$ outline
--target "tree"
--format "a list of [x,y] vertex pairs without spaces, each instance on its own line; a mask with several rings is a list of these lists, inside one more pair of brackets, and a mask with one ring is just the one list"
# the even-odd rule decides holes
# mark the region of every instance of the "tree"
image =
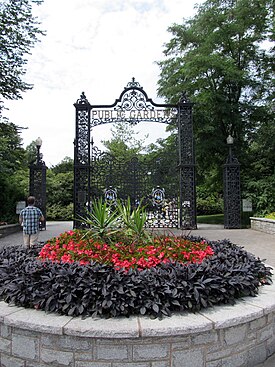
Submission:
[[3,115],[4,103],[3,99],[15,99],[22,98],[21,93],[33,87],[23,79],[26,72],[27,57],[38,40],[38,36],[44,34],[38,27],[39,24],[37,20],[32,14],[32,4],[41,4],[43,0],[5,0],[0,2],[0,220],[12,221],[16,218],[15,213],[15,207],[16,201],[24,199],[26,194],[27,186],[27,156],[21,145],[20,128],[14,124],[9,122]]
[[29,55],[32,48],[38,40],[38,35],[42,35],[43,33],[38,27],[39,23],[36,18],[32,16],[32,3],[39,4],[44,0],[22,0],[18,1],[10,0],[5,0],[0,3],[0,96],[6,99],[15,99],[22,98],[20,93],[32,88],[32,85],[24,81],[22,77],[26,74],[27,55]]
[[64,173],[73,173],[74,167],[74,163],[73,159],[67,156],[61,161],[61,162],[53,167],[52,168],[52,169],[55,174]]
[[135,136],[139,133],[135,132],[132,126],[126,123],[122,122],[118,122],[111,128],[112,136],[111,140],[106,140],[102,141],[103,145],[107,148],[107,152],[114,156],[116,159],[121,160],[127,161],[139,154],[145,149],[144,144],[144,139],[137,139]]
[[20,132],[17,126],[11,123],[0,123],[0,221],[11,221],[15,216],[15,205],[16,201],[21,200],[25,198],[25,183],[22,185],[23,179],[18,184],[16,181],[17,174],[18,172],[27,168],[24,164],[25,160],[25,152],[21,145],[21,141]]
[[0,122],[0,171],[1,175],[13,174],[17,169],[21,168],[21,164],[25,157],[25,153],[21,142],[22,140],[20,136],[20,129],[15,124],[7,122],[7,123]]
[[166,45],[165,53],[166,59],[158,63],[161,69],[161,77],[159,81],[159,95],[166,97],[168,102],[176,102],[182,91],[186,91],[195,104],[194,113],[196,149],[196,156],[199,182],[205,182],[206,178],[212,177],[210,184],[215,185],[217,190],[221,190],[222,186],[221,168],[227,154],[226,139],[229,134],[233,135],[235,140],[234,144],[237,155],[244,168],[247,164],[247,154],[251,142],[249,137],[255,137],[263,118],[271,123],[274,119],[274,113],[270,114],[270,102],[274,96],[274,9],[272,0],[208,0],[198,7],[197,13],[193,18],[186,20],[180,25],[175,24],[168,29],[173,34],[173,38]]
[[72,220],[73,208],[73,187],[74,183],[73,164],[73,160],[69,157],[65,157],[60,163],[55,166],[50,168],[47,173],[47,215],[48,219],[55,220]]

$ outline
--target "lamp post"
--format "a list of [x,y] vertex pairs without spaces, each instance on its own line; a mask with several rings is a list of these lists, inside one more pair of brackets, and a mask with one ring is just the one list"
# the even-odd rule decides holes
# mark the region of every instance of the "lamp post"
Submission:
[[39,137],[38,137],[35,142],[37,151],[37,157],[36,155],[37,162],[35,163],[39,164],[39,163],[42,158],[42,156],[40,154],[40,149],[42,145],[42,139]]
[[240,165],[237,158],[234,155],[233,151],[233,147],[234,139],[230,134],[227,138],[227,143],[229,150],[227,158],[223,168],[223,174],[224,196],[224,228],[230,229],[239,228],[241,227],[241,201],[240,178]]
[[40,152],[40,149],[42,145],[42,140],[39,136],[35,141],[36,149],[36,160],[31,163],[29,167],[30,171],[29,190],[29,195],[36,197],[36,206],[40,208],[45,218],[45,220],[41,225],[40,229],[46,229],[46,170],[47,168],[44,161],[42,160],[43,156]]

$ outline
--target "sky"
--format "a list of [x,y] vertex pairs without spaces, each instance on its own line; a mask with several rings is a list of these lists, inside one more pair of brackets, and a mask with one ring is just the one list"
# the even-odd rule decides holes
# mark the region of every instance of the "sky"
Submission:
[[[9,109],[5,114],[14,124],[25,128],[21,134],[24,148],[39,137],[43,140],[41,150],[45,162],[49,168],[59,163],[67,156],[73,158],[73,142],[75,135],[75,109],[73,105],[83,91],[91,104],[112,104],[120,95],[126,85],[135,77],[149,97],[158,103],[165,102],[157,97],[157,86],[160,70],[156,62],[164,59],[164,44],[173,37],[166,29],[174,23],[181,24],[184,19],[192,17],[196,13],[195,5],[203,0],[45,0],[41,6],[34,6],[34,12],[41,23],[40,28],[46,31],[46,36],[40,37],[40,41],[33,50],[27,65],[26,81],[34,85],[33,89],[22,94],[23,100],[6,101],[5,106]],[[164,124],[155,124],[144,123],[136,128],[140,131],[138,137],[142,139],[148,133],[147,143],[154,142],[158,138],[166,136]],[[95,145],[102,149],[101,141],[111,138],[110,126],[108,124],[94,128],[93,135]]]

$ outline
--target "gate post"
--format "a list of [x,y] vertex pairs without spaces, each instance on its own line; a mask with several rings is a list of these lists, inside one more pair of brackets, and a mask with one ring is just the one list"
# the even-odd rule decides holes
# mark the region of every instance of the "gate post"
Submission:
[[192,108],[193,105],[187,97],[185,93],[183,93],[178,103],[178,129],[179,151],[180,188],[179,219],[179,227],[183,229],[197,229],[196,214],[196,198],[195,175],[194,143],[193,138],[193,131]]
[[40,229],[46,229],[46,172],[47,168],[44,161],[42,159],[43,155],[39,152],[42,144],[41,138],[37,138],[36,142],[36,146],[37,152],[36,161],[32,162],[29,167],[29,195],[35,197],[36,206],[42,211],[45,221],[41,222]]
[[232,151],[233,139],[230,134],[227,139],[227,143],[229,146],[229,153],[225,164],[224,165],[223,174],[224,196],[224,228],[230,229],[234,229],[241,228],[241,201],[240,178],[240,165],[237,158],[234,155]]
[[74,144],[74,219],[74,228],[81,228],[81,223],[78,219],[80,215],[85,217],[86,209],[90,210],[90,200],[91,202],[90,193],[90,149],[91,151],[90,142],[90,116],[91,106],[83,92],[80,97],[74,105],[76,109],[76,128]]

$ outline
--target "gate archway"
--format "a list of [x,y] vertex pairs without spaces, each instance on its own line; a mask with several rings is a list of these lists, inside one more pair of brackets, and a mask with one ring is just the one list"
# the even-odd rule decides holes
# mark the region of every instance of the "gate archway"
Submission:
[[[196,219],[195,159],[194,154],[192,110],[193,105],[183,92],[178,104],[162,104],[156,103],[148,97],[142,86],[133,78],[112,105],[91,105],[83,92],[74,105],[76,110],[76,128],[74,144],[74,228],[80,227],[81,223],[76,219],[80,216],[85,216],[86,210],[90,210],[91,203],[96,198],[100,197],[113,202],[118,198],[124,200],[129,196],[133,207],[141,201],[147,206],[147,227],[158,227],[193,229],[197,228]],[[169,124],[176,124],[178,131],[177,147],[178,153],[178,160],[165,166],[159,157],[153,162],[143,157],[135,157],[127,162],[120,161],[106,152],[102,152],[94,145],[91,132],[96,130],[96,126],[109,123],[122,122],[134,125],[143,122],[155,122]],[[171,168],[175,175],[175,180],[167,180],[167,175],[171,173]]]

